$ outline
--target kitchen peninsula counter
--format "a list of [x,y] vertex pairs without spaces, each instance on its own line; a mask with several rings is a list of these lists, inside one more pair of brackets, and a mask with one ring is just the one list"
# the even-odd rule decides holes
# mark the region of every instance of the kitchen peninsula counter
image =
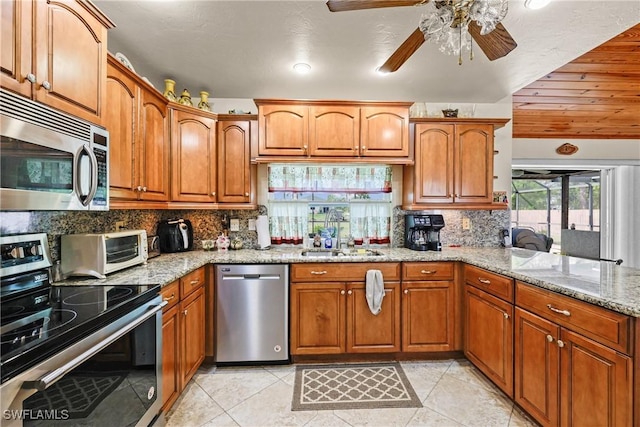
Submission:
[[113,285],[127,284],[146,285],[156,284],[165,285],[204,265],[211,263],[220,264],[300,263],[397,262],[457,261],[469,264],[562,294],[625,314],[640,318],[640,270],[616,265],[610,262],[597,261],[514,248],[445,248],[440,252],[419,252],[401,248],[375,249],[383,254],[379,256],[353,256],[309,257],[301,256],[301,248],[281,248],[264,251],[247,249],[223,252],[203,250],[172,254],[164,254],[151,260],[145,265],[130,268],[110,275],[104,280],[72,278],[58,283],[66,285],[83,285],[90,284]]

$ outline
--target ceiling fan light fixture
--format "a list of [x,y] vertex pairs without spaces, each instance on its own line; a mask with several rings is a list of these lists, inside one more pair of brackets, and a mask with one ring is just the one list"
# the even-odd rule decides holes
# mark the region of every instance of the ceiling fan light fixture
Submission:
[[311,67],[309,64],[305,63],[297,63],[293,66],[293,70],[299,74],[307,74],[311,71]]
[[525,0],[524,5],[526,8],[534,10],[543,8],[549,4],[551,0]]

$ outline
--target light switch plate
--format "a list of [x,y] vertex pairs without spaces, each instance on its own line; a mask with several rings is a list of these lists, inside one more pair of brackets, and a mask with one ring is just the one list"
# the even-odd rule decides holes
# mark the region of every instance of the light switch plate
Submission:
[[230,222],[230,231],[239,231],[239,219],[231,219]]
[[256,219],[252,218],[251,217],[248,221],[248,230],[251,231],[255,231],[256,229]]
[[471,223],[470,218],[466,217],[463,217],[462,222],[462,229],[465,230],[470,230],[471,228]]

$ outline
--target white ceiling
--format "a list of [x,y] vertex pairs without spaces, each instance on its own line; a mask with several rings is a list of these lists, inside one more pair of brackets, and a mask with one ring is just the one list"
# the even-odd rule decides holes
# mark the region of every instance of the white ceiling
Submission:
[[[510,1],[509,13],[503,23],[519,46],[507,56],[490,63],[478,48],[472,62],[465,56],[463,66],[458,65],[457,58],[440,53],[434,45],[426,43],[395,73],[382,76],[374,72],[418,25],[422,11],[418,6],[331,13],[322,0],[294,1],[194,1],[188,0],[136,1],[93,0],[96,5],[118,25],[109,32],[109,52],[123,52],[141,76],[146,77],[161,91],[166,77],[176,79],[178,92],[187,87],[194,98],[200,90],[207,90],[212,98],[271,98],[423,101],[432,102],[496,102],[634,25],[640,22],[640,0],[554,0],[546,8],[536,11],[524,9],[524,0]],[[313,70],[307,75],[296,75],[291,68],[296,62],[308,62]]]

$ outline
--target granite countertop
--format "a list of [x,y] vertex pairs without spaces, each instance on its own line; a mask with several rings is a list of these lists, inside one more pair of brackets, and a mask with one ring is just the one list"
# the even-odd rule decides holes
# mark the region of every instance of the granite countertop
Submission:
[[382,262],[415,261],[460,261],[531,284],[636,317],[640,317],[640,270],[616,265],[610,262],[597,261],[514,248],[466,248],[445,248],[440,252],[417,252],[402,248],[376,249],[383,254],[379,256],[355,256],[310,258],[301,256],[301,248],[282,248],[265,251],[247,249],[236,251],[219,252],[195,251],[172,254],[164,254],[151,260],[145,265],[130,268],[110,275],[105,280],[73,278],[55,284],[62,285],[78,285],[99,284],[104,285],[133,284],[147,285],[154,284],[165,285],[208,263],[231,264],[330,262]]

